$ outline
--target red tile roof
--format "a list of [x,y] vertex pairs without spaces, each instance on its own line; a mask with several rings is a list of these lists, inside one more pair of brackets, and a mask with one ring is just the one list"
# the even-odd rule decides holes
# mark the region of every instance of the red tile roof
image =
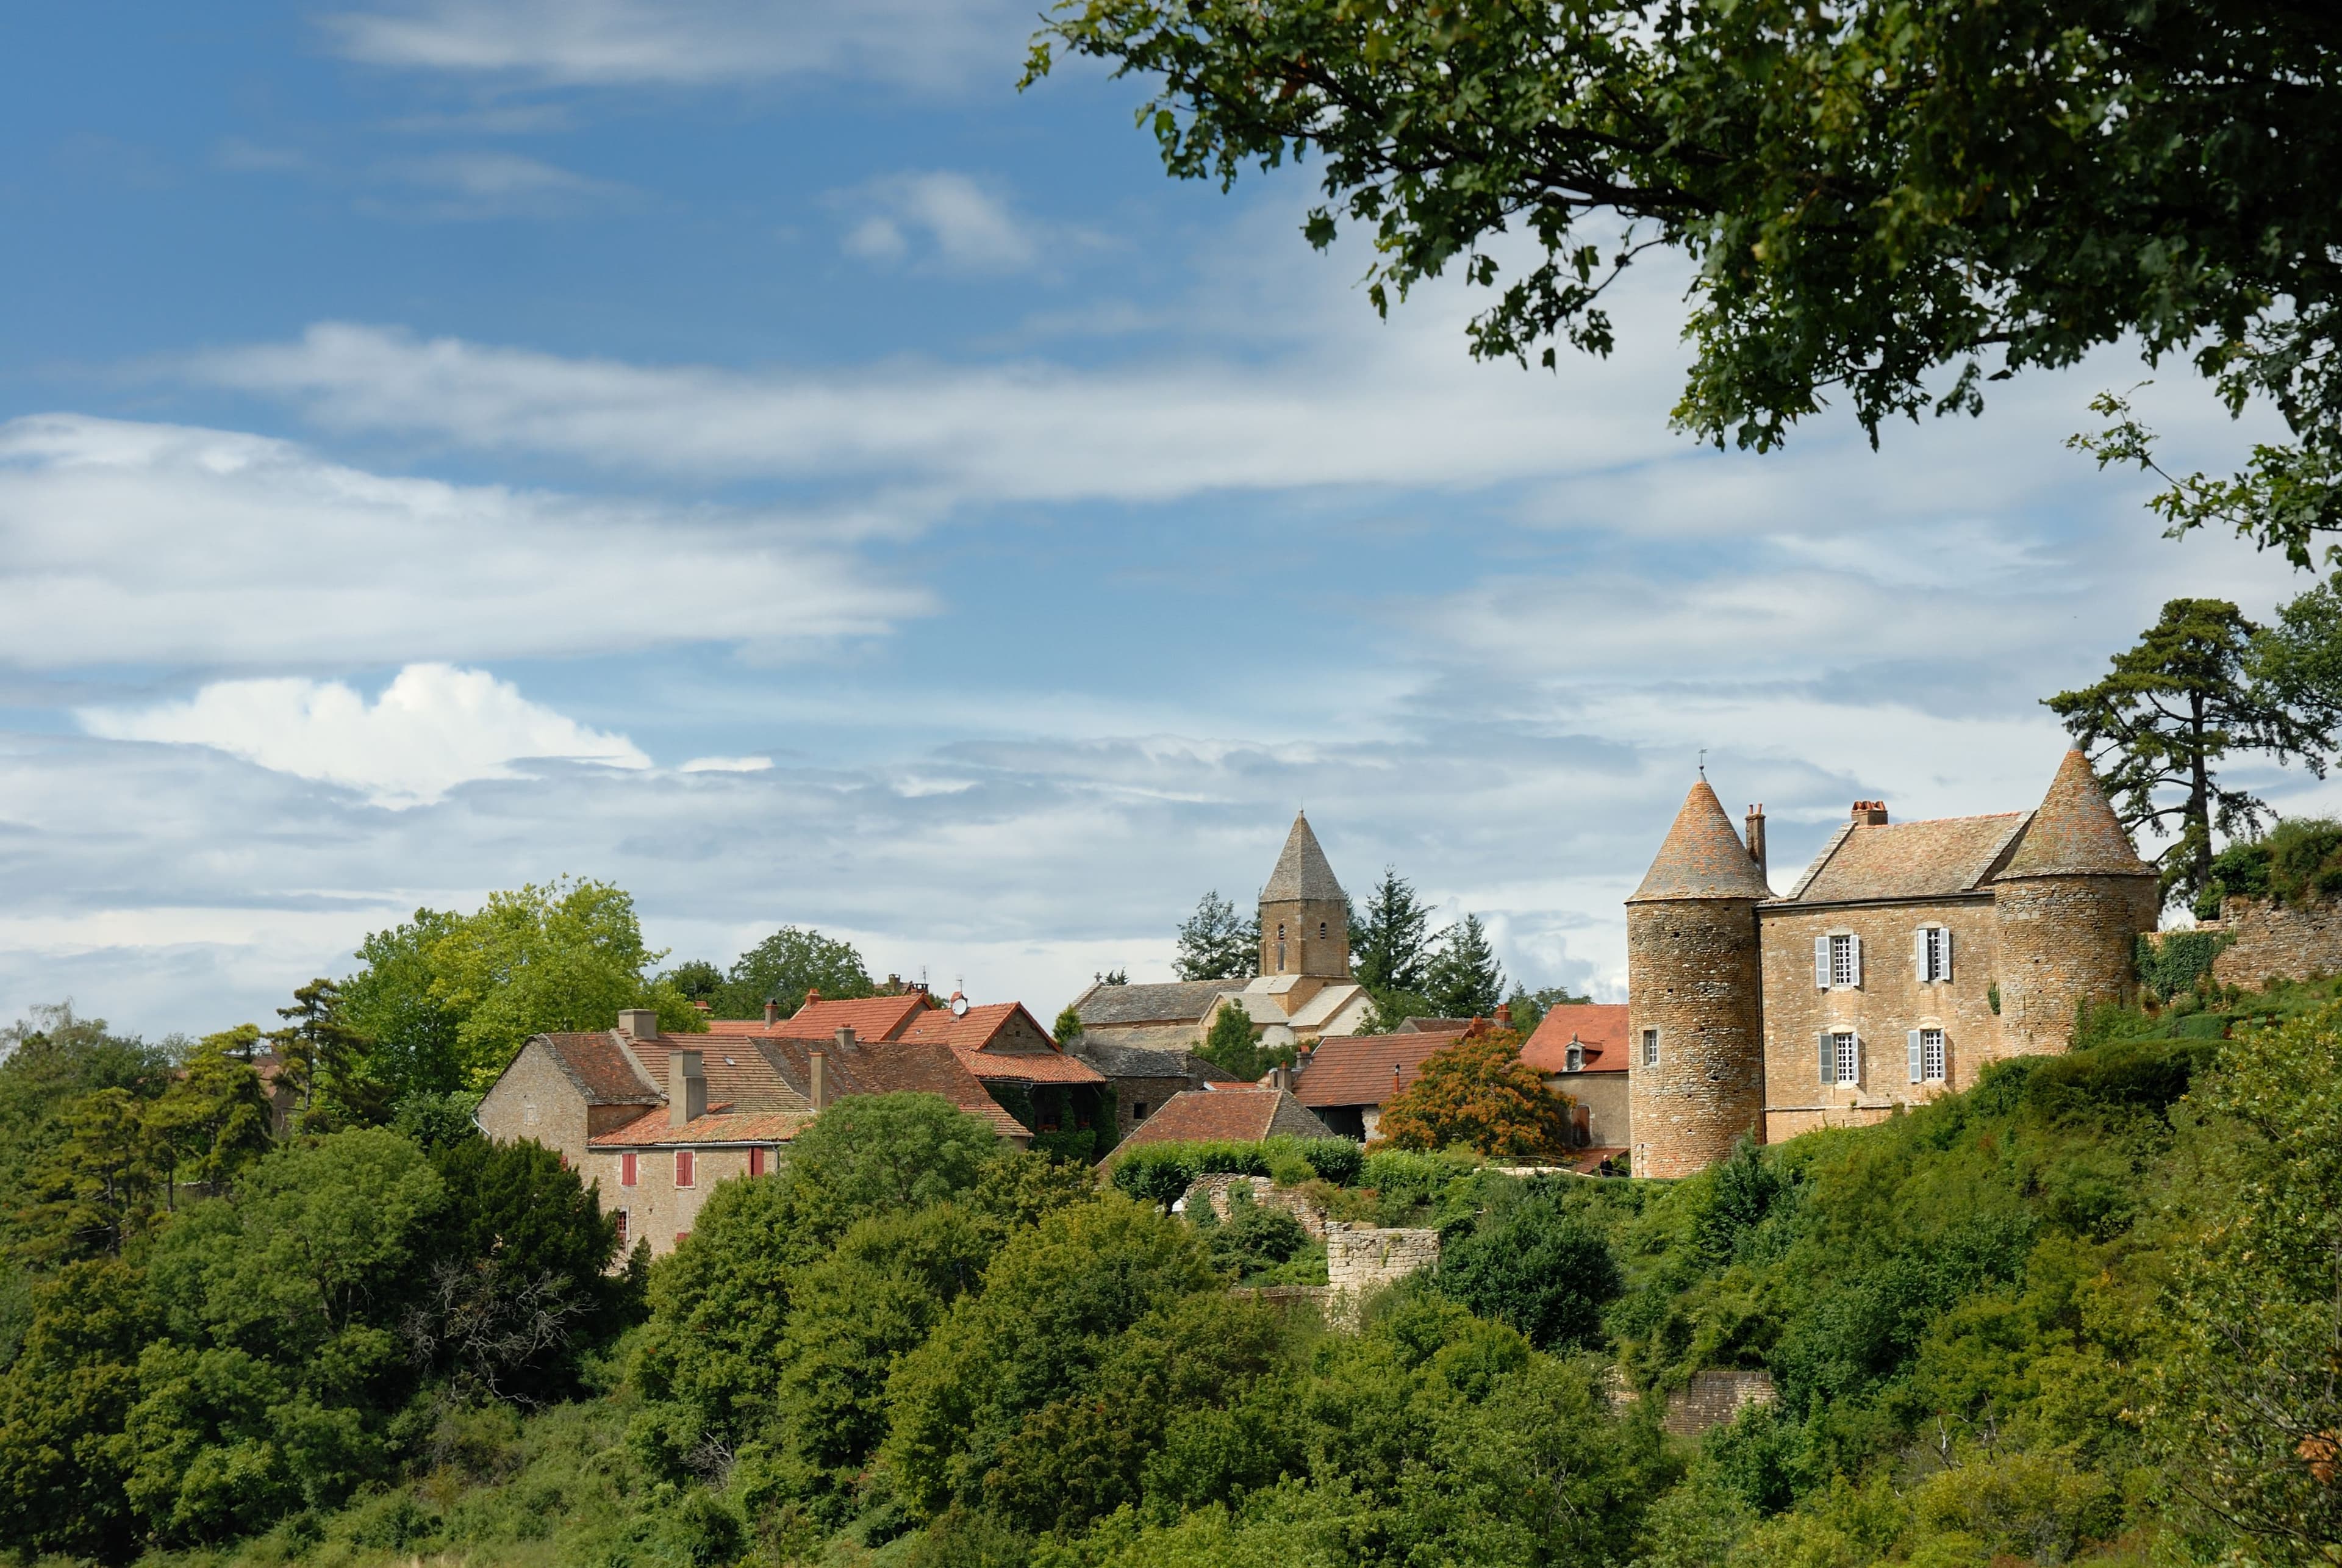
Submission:
[[839,1027],[853,1027],[857,1038],[876,1040],[897,1039],[921,1015],[935,1013],[925,992],[907,993],[863,998],[807,1000],[786,1022],[786,1030],[776,1028],[766,1033],[785,1033],[795,1038],[832,1037]]
[[1703,778],[1691,788],[1642,884],[1627,903],[1667,899],[1767,899],[1772,896],[1763,871],[1755,864],[1710,786]]
[[541,1044],[563,1073],[575,1084],[589,1104],[648,1104],[664,1103],[664,1083],[646,1082],[630,1061],[616,1030],[593,1033],[562,1033],[535,1035],[531,1043]]
[[1443,1033],[1332,1037],[1320,1041],[1296,1080],[1294,1092],[1304,1104],[1312,1107],[1380,1105],[1416,1079],[1425,1058],[1465,1037],[1466,1031]]
[[744,1111],[806,1111],[812,1107],[803,1090],[787,1083],[753,1040],[704,1035],[663,1035],[654,1039],[630,1040],[630,1048],[662,1092],[666,1088],[669,1059],[674,1049],[699,1051],[710,1104],[728,1104]]
[[985,1120],[1003,1137],[1027,1138],[1031,1133],[996,1103],[949,1047],[928,1042],[858,1042],[849,1050],[841,1050],[834,1041],[776,1037],[758,1043],[789,1080],[810,1093],[810,1052],[825,1052],[826,1084],[833,1098],[855,1094],[906,1092],[938,1094],[965,1112]]
[[956,1015],[947,1008],[935,1009],[910,1021],[908,1026],[893,1038],[939,1042],[963,1047],[980,1049],[990,1047],[1018,1015],[1022,1014],[1033,1036],[1056,1049],[1046,1030],[1016,1002],[970,1006],[964,1015]]
[[650,1112],[626,1125],[591,1138],[589,1146],[616,1148],[663,1145],[707,1145],[746,1144],[775,1144],[790,1142],[816,1118],[809,1113],[736,1113],[726,1107],[713,1110],[681,1127],[671,1126],[665,1110]]
[[2111,807],[2083,752],[2070,749],[2001,876],[2069,874],[2146,876],[2154,873],[2141,859]]
[[962,1046],[952,1046],[954,1054],[965,1067],[979,1080],[1066,1084],[1103,1084],[1106,1076],[1088,1064],[1070,1055],[1033,1052],[991,1052]]
[[1295,1094],[1269,1087],[1244,1086],[1184,1091],[1173,1095],[1161,1108],[1134,1129],[1101,1164],[1109,1163],[1129,1149],[1150,1144],[1209,1141],[1257,1142],[1272,1135],[1322,1137],[1336,1135]]
[[1574,1038],[1582,1047],[1582,1072],[1624,1072],[1627,1070],[1628,1008],[1624,1004],[1575,1004],[1552,1007],[1520,1050],[1523,1062],[1542,1073],[1566,1072],[1567,1048]]

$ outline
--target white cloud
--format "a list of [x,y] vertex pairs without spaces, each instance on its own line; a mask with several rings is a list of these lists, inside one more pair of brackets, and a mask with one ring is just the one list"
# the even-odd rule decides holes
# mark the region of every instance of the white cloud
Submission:
[[378,475],[326,462],[292,444],[230,432],[52,414],[0,423],[0,586],[10,610],[0,621],[0,663],[35,669],[133,664],[362,665],[424,659],[489,660],[519,655],[606,654],[689,642],[736,641],[764,648],[876,633],[929,607],[925,592],[871,577],[844,549],[875,522],[854,514],[824,522],[699,508],[586,502],[556,494]]
[[381,65],[585,85],[695,85],[816,75],[859,77],[924,89],[953,85],[976,78],[1009,79],[1020,55],[1027,10],[1000,0],[859,0],[846,5],[810,0],[413,0],[346,13],[326,19],[345,54]]
[[774,766],[773,759],[766,756],[711,756],[692,758],[680,764],[677,771],[684,774],[705,773],[724,773],[741,774],[768,771]]
[[440,195],[421,200],[413,210],[416,216],[459,220],[511,217],[558,217],[637,201],[641,194],[624,185],[586,176],[526,155],[495,150],[470,150],[387,162],[378,171],[380,178]]
[[1013,214],[1005,200],[988,192],[969,176],[951,171],[902,175],[877,181],[842,199],[845,205],[864,215],[841,242],[849,254],[890,264],[908,258],[916,242],[923,252],[932,251],[947,268],[972,272],[1007,272],[1028,266],[1040,258],[1041,245],[1036,225]]
[[214,682],[185,701],[137,709],[86,709],[78,715],[86,732],[106,739],[201,744],[216,748],[273,770],[355,789],[375,804],[398,808],[435,802],[461,783],[523,776],[512,764],[528,759],[555,759],[646,769],[650,760],[624,735],[594,730],[523,697],[516,687],[485,672],[434,663],[405,666],[372,704],[345,683],[287,678]]

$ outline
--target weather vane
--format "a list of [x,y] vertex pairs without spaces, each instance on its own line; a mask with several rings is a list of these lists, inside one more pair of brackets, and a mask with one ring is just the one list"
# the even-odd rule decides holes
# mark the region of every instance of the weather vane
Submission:
[[1706,748],[1701,748],[1698,754],[1698,773],[1701,779],[1705,780],[1705,763]]

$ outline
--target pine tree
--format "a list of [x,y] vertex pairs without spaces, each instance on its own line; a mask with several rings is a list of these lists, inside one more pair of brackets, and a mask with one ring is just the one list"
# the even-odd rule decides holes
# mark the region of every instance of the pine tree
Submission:
[[[347,1120],[368,1121],[384,1107],[373,1103],[381,1097],[364,1078],[365,1038],[343,1019],[338,989],[333,981],[320,976],[295,991],[293,1005],[275,1010],[288,1024],[267,1036],[284,1064],[285,1077],[296,1094],[295,1118],[305,1125],[314,1119],[338,1126]],[[332,1130],[324,1124],[314,1130]]]
[[1084,1034],[1084,1025],[1074,1004],[1068,1004],[1056,1017],[1052,1027],[1052,1037],[1061,1046],[1069,1044]]
[[1195,1054],[1243,1081],[1256,1082],[1277,1064],[1291,1064],[1296,1055],[1290,1045],[1263,1049],[1257,1043],[1249,1014],[1241,1004],[1231,1001],[1224,1003],[1214,1015],[1204,1041]]
[[1182,981],[1196,981],[1251,978],[1258,970],[1259,934],[1256,911],[1249,919],[1239,916],[1235,905],[1213,890],[1202,897],[1194,914],[1177,927],[1175,971]]
[[1505,976],[1478,916],[1467,914],[1462,921],[1445,931],[1426,968],[1424,992],[1438,1017],[1492,1017],[1503,995]]
[[2211,881],[2214,834],[2257,834],[2269,809],[2256,795],[2219,784],[2217,767],[2232,752],[2266,752],[2283,761],[2298,756],[2320,777],[2334,740],[2332,718],[2288,701],[2280,688],[2256,674],[2264,633],[2227,601],[2175,598],[2134,647],[2114,656],[2108,674],[2090,686],[2044,699],[2090,756],[2126,827],[2168,833],[2173,841],[2159,857],[2165,897],[2194,898]]
[[1431,908],[1418,900],[1411,884],[1388,865],[1369,896],[1364,915],[1354,924],[1352,940],[1354,974],[1360,984],[1377,995],[1388,993],[1419,994],[1424,990],[1431,954],[1431,940],[1426,932]]

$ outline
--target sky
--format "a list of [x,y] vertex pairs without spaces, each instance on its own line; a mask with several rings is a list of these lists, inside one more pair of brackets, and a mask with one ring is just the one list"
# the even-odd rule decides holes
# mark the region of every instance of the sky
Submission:
[[[1355,235],[1316,253],[1298,233],[1316,190],[1308,165],[1217,186],[1169,180],[1132,117],[1145,89],[1083,65],[1017,92],[1034,9],[989,0],[356,0],[246,4],[16,8],[0,40],[0,1020],[58,1000],[150,1036],[261,1020],[312,975],[347,974],[365,933],[563,874],[628,888],[653,946],[722,964],[784,924],[852,939],[871,968],[1054,1013],[1103,970],[1170,979],[1174,929],[1208,890],[1248,904],[1302,808],[1354,896],[1393,866],[1443,913],[1481,915],[1511,978],[1624,999],[1623,908],[1701,764],[1730,810],[1763,801],[1779,888],[1858,799],[1884,798],[1897,819],[2030,807],[2067,744],[2039,698],[2088,681],[2177,594],[2222,595],[2261,615],[2309,582],[2229,538],[2162,539],[2141,480],[2066,449],[2096,392],[2130,387],[2180,464],[2232,466],[2267,423],[2231,420],[2184,371],[2112,348],[2071,371],[1994,385],[1986,414],[1864,433],[1830,409],[1767,455],[1705,449],[1667,425],[1686,364],[1681,265],[1638,267],[1618,296],[1619,352],[1536,371],[1467,356],[1474,290],[1442,280],[1378,319]],[[2287,812],[2333,795],[2301,774],[2245,769]]]

